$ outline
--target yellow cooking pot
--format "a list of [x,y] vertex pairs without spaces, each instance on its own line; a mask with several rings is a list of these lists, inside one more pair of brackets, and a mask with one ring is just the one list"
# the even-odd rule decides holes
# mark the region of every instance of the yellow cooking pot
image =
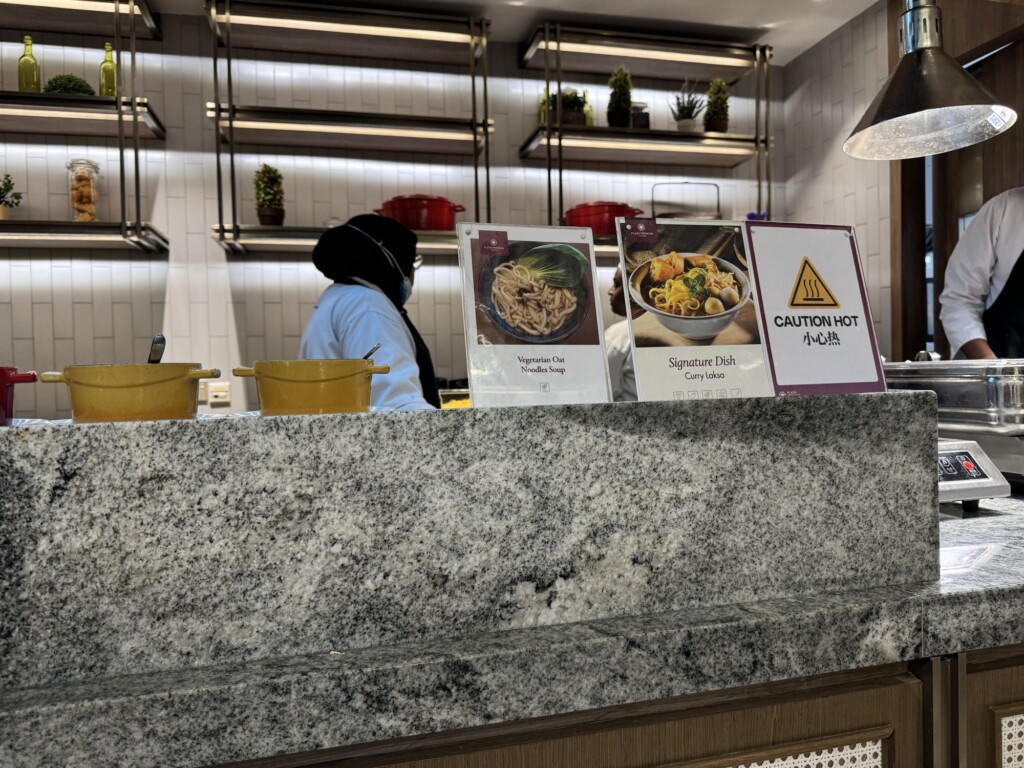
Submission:
[[76,423],[91,422],[178,419],[190,419],[196,417],[199,379],[218,378],[221,372],[216,369],[202,369],[198,363],[160,363],[156,364],[93,365],[65,366],[61,372],[48,372],[40,374],[41,381],[53,383],[65,382],[69,390],[73,419]]
[[371,380],[373,374],[387,374],[391,369],[386,365],[374,365],[373,360],[359,359],[339,360],[295,360],[257,361],[251,367],[240,367],[233,369],[234,376],[255,377],[262,414],[268,416],[310,414],[367,412],[370,408]]

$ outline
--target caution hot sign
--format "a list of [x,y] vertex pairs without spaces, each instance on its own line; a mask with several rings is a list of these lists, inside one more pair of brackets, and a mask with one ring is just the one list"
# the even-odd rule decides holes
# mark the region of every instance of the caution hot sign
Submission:
[[841,307],[839,302],[808,258],[804,257],[801,263],[788,303],[789,309],[799,309],[820,308],[837,309]]

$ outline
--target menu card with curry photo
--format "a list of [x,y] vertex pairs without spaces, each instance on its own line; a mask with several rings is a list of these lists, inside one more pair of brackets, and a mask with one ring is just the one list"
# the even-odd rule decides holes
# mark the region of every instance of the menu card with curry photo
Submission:
[[491,224],[458,224],[459,248],[462,273],[470,390],[474,406],[526,405],[606,402],[610,399],[602,338],[592,235],[587,228],[506,226]]
[[741,224],[733,222],[668,219],[621,219],[617,220],[623,283],[626,295],[639,399],[644,400],[710,399],[771,396],[773,392],[766,370]]

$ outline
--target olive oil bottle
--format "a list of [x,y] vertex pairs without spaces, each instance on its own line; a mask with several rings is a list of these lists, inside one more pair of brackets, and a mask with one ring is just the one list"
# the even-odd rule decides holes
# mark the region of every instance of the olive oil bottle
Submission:
[[19,92],[41,92],[40,67],[32,52],[32,39],[28,36],[24,36],[24,52],[18,62],[18,72]]
[[116,96],[117,82],[116,64],[113,59],[112,48],[111,43],[107,42],[105,45],[105,56],[99,68],[99,95],[112,97]]

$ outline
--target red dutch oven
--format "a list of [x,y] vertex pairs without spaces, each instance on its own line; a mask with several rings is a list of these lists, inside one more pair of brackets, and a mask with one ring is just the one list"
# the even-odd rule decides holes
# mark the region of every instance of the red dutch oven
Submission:
[[564,221],[566,225],[571,226],[590,227],[594,236],[610,236],[615,235],[615,218],[620,216],[625,217],[633,217],[643,214],[643,210],[635,208],[623,203],[603,201],[597,201],[580,204],[566,211]]
[[464,206],[452,202],[443,197],[423,195],[405,195],[394,197],[382,204],[382,209],[375,209],[375,213],[384,215],[395,219],[410,229],[422,231],[449,231],[455,229],[455,213],[465,211]]
[[9,425],[13,415],[14,385],[21,383],[32,383],[37,381],[37,374],[33,372],[20,372],[14,367],[0,367],[0,425]]

